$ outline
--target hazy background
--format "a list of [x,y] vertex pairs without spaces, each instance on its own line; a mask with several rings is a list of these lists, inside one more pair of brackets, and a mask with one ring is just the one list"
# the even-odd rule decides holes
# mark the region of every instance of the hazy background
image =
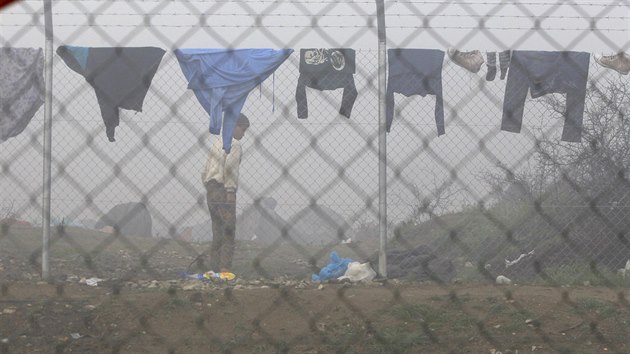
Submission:
[[[375,218],[378,194],[378,156],[376,152],[378,124],[376,11],[373,1],[338,2],[318,1],[65,1],[53,1],[55,47],[65,44],[83,46],[155,46],[168,50],[148,92],[142,113],[121,110],[121,125],[116,131],[116,143],[108,143],[93,89],[54,55],[53,179],[52,212],[55,217],[70,220],[95,219],[116,204],[147,199],[156,223],[154,233],[203,222],[209,218],[199,174],[213,138],[207,132],[208,118],[187,85],[171,49],[184,47],[293,48],[297,51],[262,86],[251,93],[244,110],[253,123],[245,140],[238,204],[241,211],[256,199],[269,195],[278,201],[277,212],[287,220],[314,201],[341,214],[350,224]],[[526,165],[534,144],[533,131],[543,130],[559,139],[563,122],[545,119],[541,102],[528,99],[522,134],[499,131],[505,81],[485,82],[485,64],[479,74],[470,73],[445,59],[443,76],[446,135],[437,138],[434,116],[434,96],[395,97],[398,113],[388,136],[388,214],[391,221],[405,220],[417,199],[411,194],[413,185],[429,196],[437,188],[451,185],[459,191],[450,208],[487,198],[489,190],[479,175],[500,163],[516,169]],[[425,48],[499,51],[504,49],[565,50],[612,53],[628,47],[628,6],[621,1],[576,2],[543,0],[508,2],[472,1],[386,1],[387,48]],[[4,166],[0,180],[0,207],[13,201],[20,217],[33,221],[41,220],[42,151],[43,107],[22,134],[0,144],[0,163]],[[357,72],[355,78],[359,95],[349,120],[338,114],[342,90],[321,92],[308,89],[309,119],[297,120],[294,95],[298,77],[299,48],[346,47],[357,49]],[[24,1],[0,11],[0,42],[3,46],[44,47],[42,1]],[[600,69],[591,61],[591,79],[619,76],[613,71]],[[489,153],[479,153],[479,141],[483,141]],[[485,29],[479,29],[479,20],[484,20]],[[597,31],[589,29],[595,20]],[[532,29],[538,20],[540,29]]]

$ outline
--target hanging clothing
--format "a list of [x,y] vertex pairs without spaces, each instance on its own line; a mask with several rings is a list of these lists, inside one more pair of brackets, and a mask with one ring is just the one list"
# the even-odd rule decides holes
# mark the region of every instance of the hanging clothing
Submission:
[[44,103],[44,77],[43,73],[44,61],[42,49],[5,47],[0,50],[0,143],[23,132],[35,114]]
[[394,114],[394,93],[399,93],[408,97],[412,95],[420,95],[423,97],[427,95],[436,95],[435,112],[435,119],[437,128],[438,136],[445,134],[442,86],[442,69],[444,56],[445,52],[440,50],[420,49],[388,49],[388,62],[389,74],[387,83],[386,102],[386,112],[387,132],[390,132]]
[[300,73],[296,93],[297,108],[298,118],[303,119],[308,118],[308,108],[306,91],[306,87],[322,90],[331,90],[343,88],[343,93],[341,106],[339,113],[348,118],[350,117],[353,106],[358,94],[355,84],[354,78],[355,68],[355,51],[352,49],[301,49],[299,69]]
[[115,129],[119,124],[119,108],[142,112],[143,102],[163,56],[165,52],[163,49],[152,47],[136,47],[124,48],[120,47],[92,48],[61,46],[57,49],[57,53],[72,70],[84,76],[86,80],[95,90],[96,96],[101,110],[101,114],[106,127],[106,133],[110,142],[115,141]]
[[589,53],[579,52],[513,51],[506,86],[501,129],[507,131],[519,133],[521,129],[525,102],[529,88],[532,98],[537,98],[550,93],[561,93],[566,94],[566,100],[565,121],[562,136],[562,141],[577,142],[581,141],[581,135],[590,57]]
[[290,49],[275,50],[271,49],[176,49],[175,53],[183,73],[189,83],[187,88],[193,90],[201,105],[210,116],[209,129],[210,133],[218,135],[222,130],[223,146],[226,153],[230,152],[234,129],[241,111],[249,93],[275,71],[289,56],[294,51]]

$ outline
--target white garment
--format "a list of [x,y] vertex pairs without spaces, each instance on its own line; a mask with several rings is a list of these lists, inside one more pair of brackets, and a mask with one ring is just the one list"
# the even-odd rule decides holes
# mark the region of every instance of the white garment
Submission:
[[219,136],[212,145],[204,168],[202,172],[202,181],[204,184],[211,180],[214,180],[219,183],[223,184],[225,189],[229,192],[235,192],[238,188],[239,166],[240,166],[242,151],[240,140],[232,139],[232,147],[229,154],[224,152],[223,145],[223,139]]

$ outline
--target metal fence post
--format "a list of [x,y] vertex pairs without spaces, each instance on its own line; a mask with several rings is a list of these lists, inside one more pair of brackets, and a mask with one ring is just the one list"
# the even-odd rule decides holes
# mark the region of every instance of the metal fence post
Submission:
[[387,245],[387,216],[386,163],[386,127],[385,106],[386,84],[386,44],[385,23],[384,4],[383,0],[376,0],[377,12],[378,52],[378,89],[379,111],[379,132],[378,136],[379,174],[379,235],[380,239],[379,260],[379,274],[383,277],[387,277],[387,261],[386,257]]
[[53,32],[52,25],[52,9],[51,0],[44,0],[45,44],[45,65],[44,69],[45,87],[44,119],[43,168],[42,223],[43,236],[42,251],[42,279],[49,279],[49,245],[50,233],[51,203],[51,142],[52,136],[51,132],[52,128],[52,79],[53,75],[52,70]]

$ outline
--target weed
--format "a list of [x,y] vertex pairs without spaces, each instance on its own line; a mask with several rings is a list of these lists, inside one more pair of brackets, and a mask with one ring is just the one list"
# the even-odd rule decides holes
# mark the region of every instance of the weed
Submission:
[[424,304],[406,304],[393,307],[390,312],[397,318],[406,322],[416,322],[437,323],[443,321],[443,312],[437,308]]
[[603,318],[609,318],[614,316],[618,313],[614,305],[608,302],[602,300],[591,298],[580,298],[575,301],[579,309],[586,311],[590,311],[594,312],[599,315]]

